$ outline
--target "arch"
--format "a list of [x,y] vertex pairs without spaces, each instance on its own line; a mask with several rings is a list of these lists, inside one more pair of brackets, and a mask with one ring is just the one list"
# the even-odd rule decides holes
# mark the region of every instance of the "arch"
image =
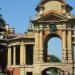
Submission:
[[63,70],[57,67],[48,67],[43,70],[42,69],[42,73],[44,71],[46,71],[53,68],[56,69],[63,71]]
[[[60,38],[56,37],[54,37],[50,39],[47,44],[48,47],[47,52],[48,56],[50,56],[51,62],[61,62],[62,56],[62,43],[60,42],[62,42]],[[54,60],[51,59],[54,57]]]
[[[61,69],[56,67],[49,67],[44,69],[44,70],[41,71],[41,75],[50,75],[49,73],[51,73],[52,75],[55,75],[54,72],[57,73],[56,75],[60,74],[61,75],[62,72],[62,75],[64,75],[64,71]],[[53,74],[52,73],[53,73]]]
[[48,57],[47,53],[48,49],[47,50],[48,46],[48,41],[52,38],[56,37],[62,40],[61,36],[60,35],[55,33],[50,33],[52,34],[49,34],[45,37],[44,42],[44,49],[43,53],[44,61],[47,61],[47,55]]
[[54,37],[57,37],[61,39],[61,36],[55,33],[50,33],[52,34],[49,34],[45,37],[44,44],[48,42],[48,40]]

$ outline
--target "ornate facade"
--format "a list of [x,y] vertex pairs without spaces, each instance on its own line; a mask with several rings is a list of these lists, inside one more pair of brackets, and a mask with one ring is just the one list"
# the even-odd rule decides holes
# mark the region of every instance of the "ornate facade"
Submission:
[[[7,56],[7,70],[8,70],[10,75],[47,75],[47,72],[50,75],[52,75],[47,71],[51,69],[56,69],[58,74],[59,75],[75,75],[75,67],[73,55],[74,51],[75,39],[75,16],[70,13],[70,12],[72,9],[72,7],[65,3],[64,0],[41,0],[39,4],[37,5],[36,10],[37,11],[36,15],[30,22],[29,29],[28,27],[28,32],[26,32],[23,34],[17,34],[13,32],[13,34],[11,34],[11,33],[6,36],[8,41],[7,42],[8,47]],[[62,63],[54,62],[53,63],[47,62],[47,44],[49,40],[50,39],[54,37],[57,37],[61,39],[62,41]]]

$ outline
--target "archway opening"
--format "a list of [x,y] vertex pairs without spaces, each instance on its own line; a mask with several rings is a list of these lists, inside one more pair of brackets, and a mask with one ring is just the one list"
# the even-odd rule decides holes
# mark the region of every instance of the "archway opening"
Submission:
[[73,45],[73,52],[74,50],[73,55],[73,61],[75,64],[75,45]]
[[64,71],[63,71],[60,69],[55,67],[51,67],[49,68],[48,68],[42,71],[42,75],[64,75]]
[[4,73],[5,68],[6,70],[7,62],[7,47],[4,45],[0,45],[0,72],[3,72]]
[[50,57],[50,62],[60,62],[62,58],[62,54],[61,43],[61,39],[57,37],[55,37],[51,38],[48,42],[48,49],[47,53]]
[[[62,56],[62,42],[60,36],[56,34],[51,34],[47,36],[45,44],[45,49],[46,61],[49,62],[61,62]],[[47,50],[47,51],[46,52],[46,50]]]

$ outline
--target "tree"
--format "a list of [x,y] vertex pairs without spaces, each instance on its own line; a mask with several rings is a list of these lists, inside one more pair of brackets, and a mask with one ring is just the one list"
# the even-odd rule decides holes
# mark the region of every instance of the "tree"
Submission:
[[50,60],[47,61],[49,62],[61,62],[61,60],[59,58],[54,55],[49,55],[50,59]]
[[5,27],[6,25],[6,23],[1,14],[0,17],[0,27]]

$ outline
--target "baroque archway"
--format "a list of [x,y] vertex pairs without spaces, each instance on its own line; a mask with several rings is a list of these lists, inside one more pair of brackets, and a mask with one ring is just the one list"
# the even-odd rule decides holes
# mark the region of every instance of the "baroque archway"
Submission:
[[[60,44],[62,45],[62,39],[61,36],[55,33],[48,34],[46,37],[44,41],[44,61],[48,61],[50,59],[50,56],[52,57],[58,58],[55,56],[54,55],[50,55],[48,48],[49,45],[48,44],[51,39],[53,39],[53,38],[57,38],[61,40]],[[60,52],[61,52],[61,55],[62,55],[62,48]],[[63,58],[61,57],[61,58]],[[55,44],[55,43],[54,43]],[[51,48],[50,48],[51,49]],[[51,51],[51,50],[50,50]],[[58,51],[57,51],[58,52]],[[56,62],[57,62],[57,61]]]
[[54,67],[50,67],[45,69],[41,72],[41,75],[64,75],[64,71],[58,68]]

